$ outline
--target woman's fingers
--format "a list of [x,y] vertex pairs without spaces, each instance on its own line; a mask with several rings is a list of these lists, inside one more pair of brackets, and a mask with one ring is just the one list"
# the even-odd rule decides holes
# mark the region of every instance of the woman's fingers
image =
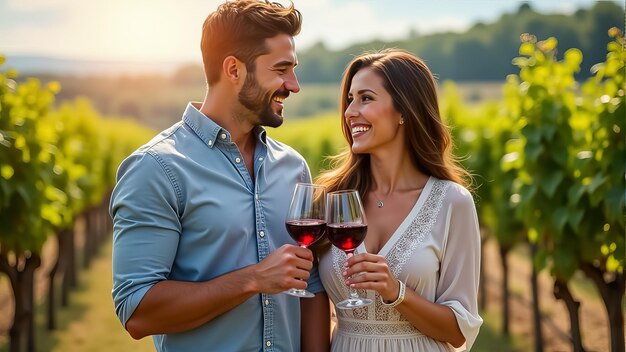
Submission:
[[359,255],[361,257],[350,263],[344,272],[344,276],[348,277],[359,273],[366,272],[385,272],[391,276],[391,273],[388,265],[384,257],[371,255]]

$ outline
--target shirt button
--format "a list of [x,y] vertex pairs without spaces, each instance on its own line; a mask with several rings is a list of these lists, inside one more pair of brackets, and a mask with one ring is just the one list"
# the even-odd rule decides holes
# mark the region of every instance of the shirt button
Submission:
[[264,158],[263,157],[259,157],[258,159],[259,161],[263,161]]
[[260,231],[259,234],[260,237],[264,237],[265,235],[264,231]]
[[266,306],[269,305],[269,301],[267,298],[264,302],[264,303]]
[[258,200],[259,198],[258,192],[256,195],[255,193],[255,199]]
[[210,141],[209,139],[208,144],[210,147],[213,143],[213,141],[211,140]]
[[267,340],[269,341],[266,341],[266,345],[267,347],[271,347],[272,344],[271,341]]
[[223,133],[220,135],[221,139],[224,139],[222,140],[226,139],[227,135],[226,137],[226,134]]
[[241,161],[242,160],[238,157],[235,159],[236,163],[240,163]]

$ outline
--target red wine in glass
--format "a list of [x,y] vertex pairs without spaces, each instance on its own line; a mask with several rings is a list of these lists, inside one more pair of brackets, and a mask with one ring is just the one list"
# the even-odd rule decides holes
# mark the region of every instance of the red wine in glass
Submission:
[[352,252],[364,241],[367,231],[367,225],[359,224],[350,224],[348,223],[339,225],[335,224],[328,226],[327,232],[327,236],[330,242],[338,248],[346,252]]
[[307,247],[318,240],[323,236],[326,229],[326,222],[318,219],[302,219],[300,220],[295,220],[287,221],[286,224],[287,230],[292,238],[300,245]]
[[[303,183],[298,183],[295,188],[285,222],[287,231],[290,235],[301,247],[306,248],[323,236],[326,229],[325,212],[324,208],[325,204],[325,187],[319,185]],[[308,291],[293,288],[284,292],[292,296],[310,298],[315,296]]]
[[[327,206],[326,210],[327,230],[327,237],[332,244],[339,249],[345,252],[348,257],[352,256],[357,247],[364,241],[367,231],[367,224],[361,200],[358,191],[354,190],[339,191],[332,192],[327,195]],[[367,306],[374,302],[370,299],[359,297],[356,291],[351,288],[349,290],[350,297],[334,305],[340,309],[352,309]]]

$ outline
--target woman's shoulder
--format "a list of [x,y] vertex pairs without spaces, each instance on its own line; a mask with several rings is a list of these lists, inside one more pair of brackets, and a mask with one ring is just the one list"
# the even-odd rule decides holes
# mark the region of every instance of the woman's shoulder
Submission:
[[445,198],[446,202],[454,204],[474,204],[474,200],[472,194],[467,188],[460,184],[450,180],[446,180],[438,179],[433,176],[435,185],[441,188],[445,189]]

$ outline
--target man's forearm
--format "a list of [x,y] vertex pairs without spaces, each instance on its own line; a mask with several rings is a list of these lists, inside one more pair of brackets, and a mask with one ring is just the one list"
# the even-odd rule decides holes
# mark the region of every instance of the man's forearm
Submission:
[[139,339],[149,335],[182,332],[195,328],[234,308],[252,296],[260,292],[251,276],[252,267],[247,267],[204,282],[191,282],[167,280],[159,282],[149,289],[136,309],[126,324],[126,329],[133,338]]

